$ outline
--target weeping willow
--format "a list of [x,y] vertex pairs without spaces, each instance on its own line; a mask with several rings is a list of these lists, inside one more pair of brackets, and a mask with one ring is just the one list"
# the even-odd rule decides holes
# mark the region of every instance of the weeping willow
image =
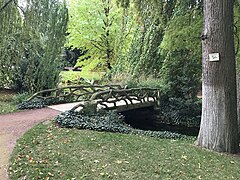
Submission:
[[[146,16],[146,11],[154,16],[165,15],[163,16],[169,17],[172,15],[174,7],[175,7],[178,2],[177,0],[167,0],[169,1],[163,0],[125,0],[117,0],[118,5],[124,8],[129,8],[130,4],[133,3],[135,8],[137,12],[139,17],[144,18],[145,14]],[[152,7],[150,12],[148,6],[149,7]],[[147,7],[148,9],[146,9]]]
[[27,88],[28,91],[38,91],[44,89],[53,88],[57,84],[59,75],[61,68],[62,59],[61,56],[65,40],[66,26],[68,18],[66,5],[65,1],[63,4],[56,0],[27,0],[27,4],[24,16],[23,31],[23,37],[21,41],[24,42],[24,52],[20,61],[19,66],[23,72],[18,77],[18,86],[28,87]]
[[19,50],[18,52],[19,46],[17,40],[20,36],[21,32],[21,28],[22,20],[19,12],[14,1],[12,1],[6,4],[6,1],[2,0],[0,0],[0,9],[1,7],[0,16],[1,20],[0,21],[0,87],[4,87],[9,86],[13,83],[14,75],[13,70],[14,72],[14,66],[16,63],[16,59],[20,59]]
[[[127,71],[135,77],[137,77],[140,75],[151,75],[155,77],[159,77],[162,66],[167,53],[162,53],[161,45],[164,39],[165,35],[168,30],[169,25],[173,20],[179,16],[185,16],[189,18],[184,18],[184,20],[189,19],[189,22],[194,21],[195,17],[200,15],[195,12],[202,12],[202,1],[190,0],[183,1],[173,0],[131,0],[133,1],[125,0],[118,0],[118,5],[127,9],[133,3],[137,14],[137,24],[134,36],[129,53],[127,62],[129,62],[128,69]],[[163,51],[171,51],[171,49],[166,49]],[[199,39],[199,35],[197,38]]]
[[235,12],[234,17],[234,27],[235,43],[235,49],[236,49],[235,51],[237,63],[237,68],[240,69],[239,67],[240,61],[240,1],[235,3],[234,12]]
[[1,33],[3,40],[1,42],[1,52],[0,57],[1,71],[0,78],[3,79],[1,86],[8,85],[22,91],[22,90],[32,92],[48,88],[53,88],[57,84],[62,61],[61,55],[65,41],[66,26],[68,19],[68,14],[65,1],[61,2],[57,0],[26,0],[25,5],[22,7],[14,1],[5,8],[0,16],[4,16],[1,26]]
[[137,19],[138,25],[136,28],[135,33],[129,53],[128,59],[129,65],[128,73],[129,72],[135,77],[139,76],[139,74],[144,75],[149,75],[158,76],[159,70],[161,66],[163,60],[159,50],[159,47],[163,39],[166,26],[173,13],[174,6],[176,5],[176,1],[167,2],[154,0],[150,1],[142,0],[135,0],[134,3],[135,8],[138,13]]

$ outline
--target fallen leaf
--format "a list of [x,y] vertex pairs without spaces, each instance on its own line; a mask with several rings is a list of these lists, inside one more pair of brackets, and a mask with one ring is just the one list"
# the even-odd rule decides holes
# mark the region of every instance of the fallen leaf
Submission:
[[122,161],[120,160],[118,160],[114,163],[118,164],[122,164]]
[[187,160],[187,156],[183,155],[181,157],[182,159]]
[[55,175],[51,173],[49,172],[48,171],[48,175],[52,177]]
[[99,163],[101,161],[97,160],[94,160],[94,163]]

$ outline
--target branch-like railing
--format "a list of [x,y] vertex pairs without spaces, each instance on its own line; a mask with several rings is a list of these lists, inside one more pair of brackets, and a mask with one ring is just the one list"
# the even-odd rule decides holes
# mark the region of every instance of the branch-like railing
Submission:
[[36,93],[31,96],[27,101],[30,101],[36,98],[45,101],[65,102],[76,102],[88,99],[90,99],[93,94],[104,91],[109,90],[121,89],[123,88],[119,85],[83,85],[79,86],[68,86],[60,88],[51,89],[47,90],[43,90]]
[[71,109],[73,111],[82,109],[85,111],[90,111],[94,112],[99,109],[103,109],[110,110],[114,109],[118,110],[122,108],[128,110],[136,108],[146,107],[150,106],[157,105],[160,95],[159,89],[147,88],[135,88],[129,89],[123,88],[119,85],[84,85],[80,86],[70,86],[40,91],[32,95],[27,101],[31,102],[34,98],[39,99],[45,103],[46,105],[63,103],[72,102],[80,102]]
[[127,109],[129,106],[142,107],[151,104],[151,105],[155,104],[157,105],[160,96],[160,92],[159,89],[145,88],[134,88],[132,89],[112,89],[100,91],[92,94],[92,95],[88,102],[82,103],[80,103],[71,109],[73,111],[81,107],[81,108],[85,109],[89,108],[96,112],[99,107],[98,108],[98,104],[103,109],[109,110],[113,109],[117,109],[122,106],[125,106]]

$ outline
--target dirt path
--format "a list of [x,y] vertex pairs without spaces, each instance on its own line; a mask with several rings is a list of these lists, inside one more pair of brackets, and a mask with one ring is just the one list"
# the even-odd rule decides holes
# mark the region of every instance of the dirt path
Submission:
[[45,109],[31,110],[22,112],[18,112],[4,115],[0,115],[0,180],[8,180],[7,173],[8,163],[10,156],[18,138],[22,136],[25,132],[38,123],[43,121],[48,120],[54,117],[61,112],[48,108],[43,108]]

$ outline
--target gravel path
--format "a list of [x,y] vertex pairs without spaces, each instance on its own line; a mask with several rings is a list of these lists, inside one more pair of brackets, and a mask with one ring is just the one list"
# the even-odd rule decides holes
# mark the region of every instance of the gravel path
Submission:
[[7,175],[8,162],[13,149],[16,143],[16,140],[24,134],[24,133],[35,125],[46,120],[52,119],[54,117],[61,112],[59,111],[48,108],[43,109],[32,110],[26,111],[13,113],[4,115],[0,115],[0,180],[7,180],[9,179]]

